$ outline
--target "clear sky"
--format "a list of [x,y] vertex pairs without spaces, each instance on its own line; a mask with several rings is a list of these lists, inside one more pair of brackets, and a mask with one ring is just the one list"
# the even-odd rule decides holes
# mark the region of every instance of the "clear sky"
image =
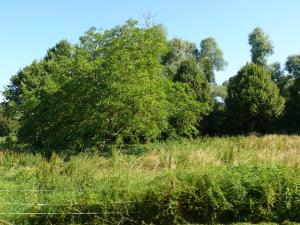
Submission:
[[288,55],[300,53],[300,0],[147,0],[42,0],[0,0],[0,89],[2,91],[4,86],[9,84],[9,78],[24,66],[30,64],[33,60],[42,58],[45,54],[46,50],[63,38],[77,44],[79,37],[92,26],[99,28],[106,29],[123,23],[130,18],[142,21],[145,14],[149,12],[153,15],[155,22],[164,24],[168,31],[168,38],[177,37],[192,41],[199,45],[200,41],[209,36],[214,36],[224,53],[225,59],[229,63],[225,71],[218,73],[216,79],[219,84],[235,74],[240,67],[250,60],[248,41],[248,34],[257,26],[262,27],[269,36],[275,47],[275,53],[268,62],[278,61],[284,63]]

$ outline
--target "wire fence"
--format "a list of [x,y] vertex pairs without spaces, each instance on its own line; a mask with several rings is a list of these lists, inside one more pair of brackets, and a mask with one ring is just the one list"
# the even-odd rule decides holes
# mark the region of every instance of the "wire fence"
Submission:
[[68,212],[61,213],[55,212],[15,212],[1,213],[0,211],[0,215],[63,215],[61,214],[68,215],[105,215],[122,214],[135,214],[142,213],[139,211],[130,212],[126,211],[123,212],[117,211],[113,212],[77,212],[71,213],[73,212],[68,213]]
[[[105,211],[100,212],[0,212],[0,215],[63,215],[61,214],[68,215],[99,215],[120,214],[132,214],[141,213],[141,211],[106,211],[104,209],[100,209]],[[0,202],[0,206],[87,206],[87,204],[75,203],[22,203]],[[105,203],[114,204],[118,204],[139,203],[147,203],[156,202],[153,200],[149,200],[145,201],[128,201],[106,202],[92,202],[88,204],[91,205],[100,205]],[[265,201],[257,201],[250,200],[246,201],[243,201],[235,202],[235,204],[260,204],[264,202]],[[188,209],[184,208],[189,206],[190,202],[180,201],[179,200],[177,207],[180,207],[180,211],[184,210]],[[169,202],[160,202],[161,205],[168,205],[171,203]],[[300,200],[298,201],[294,201],[294,203],[299,202],[300,202]],[[198,207],[192,207],[195,209]]]
[[[14,189],[0,189],[0,193],[3,192],[88,192],[96,192],[107,191],[103,189],[74,189],[70,190],[66,189],[26,189],[22,190]],[[113,188],[114,191],[124,191],[126,190],[135,191],[128,188]]]
[[[106,204],[115,205],[119,204],[142,203],[146,203],[153,202],[153,200],[147,200],[139,201],[128,200],[124,201],[104,201],[90,202],[86,204],[70,202],[62,203],[47,203],[49,202],[37,203],[33,202],[31,203],[9,202],[0,202],[0,206],[33,206],[31,207],[38,206],[78,206],[97,205]],[[0,215],[63,215],[61,214],[68,215],[99,215],[122,214],[133,214],[142,213],[139,211],[105,211],[103,212],[0,212]],[[75,189],[71,190],[65,189],[27,189],[23,190],[11,189],[0,189],[0,192],[4,192],[8,193],[17,192],[23,193],[27,192],[34,193],[44,193],[51,192],[49,193],[58,192],[99,192],[102,190],[90,189]],[[117,188],[116,190],[122,191],[125,190],[130,190],[127,188]]]
[[[85,206],[88,204],[76,203],[71,202],[67,203],[18,203],[4,202],[0,202],[0,207],[1,205],[4,206],[8,205],[17,206],[71,206],[69,205],[76,206]],[[146,203],[155,202],[152,200],[148,200],[146,201],[121,201],[113,202],[109,201],[95,202],[89,202],[90,205],[100,205],[105,203],[112,204],[120,204],[137,203]]]
[[[105,201],[89,202],[86,204],[75,202],[70,201],[70,202],[57,203],[41,202],[27,202],[29,203],[21,202],[0,202],[0,206],[24,206],[33,207],[40,206],[38,207],[49,206],[78,206],[99,205],[99,206],[103,204],[107,205],[111,204],[112,205],[125,204],[148,203],[155,202],[155,200],[143,200],[139,201],[135,200],[127,200],[125,201]],[[107,209],[100,209],[104,211],[97,211],[89,212],[55,212],[54,209],[51,213],[50,211],[46,212],[1,212],[0,210],[0,215],[63,215],[112,215],[116,214],[123,215],[143,213],[140,211],[105,211]],[[64,192],[98,192],[103,190],[91,189],[74,189],[70,190],[66,189],[26,189],[22,190],[14,189],[0,189],[0,192],[8,192],[6,193],[14,192],[18,192],[23,193],[27,192],[36,193],[43,193]],[[258,204],[265,203],[265,200],[259,201],[253,199],[249,199],[245,201],[239,201],[233,203],[235,204]],[[180,210],[188,210],[184,207],[189,206],[191,202],[181,199],[180,201],[174,200],[173,201],[178,203],[178,206],[181,206]],[[167,205],[171,203],[167,201],[163,201],[158,204]],[[117,188],[113,190],[130,190],[127,188]],[[300,200],[294,200],[293,203],[300,203]],[[1,225],[1,219],[0,222]]]

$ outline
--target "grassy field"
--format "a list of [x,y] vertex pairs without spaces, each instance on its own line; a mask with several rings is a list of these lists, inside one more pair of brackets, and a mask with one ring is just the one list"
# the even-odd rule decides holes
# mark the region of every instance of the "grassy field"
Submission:
[[176,142],[159,143],[131,148],[130,155],[128,150],[120,149],[114,151],[111,157],[103,157],[90,153],[85,153],[70,157],[53,154],[49,160],[37,154],[27,153],[16,153],[3,149],[0,153],[0,219],[15,224],[152,224],[194,224],[198,223],[269,222],[290,224],[300,221],[300,136],[268,135],[261,137],[254,136],[242,137],[206,138],[194,140],[184,140]]

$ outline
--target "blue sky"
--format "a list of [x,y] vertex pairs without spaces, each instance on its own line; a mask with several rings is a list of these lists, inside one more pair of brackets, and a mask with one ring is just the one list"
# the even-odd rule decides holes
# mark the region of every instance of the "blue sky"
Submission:
[[24,66],[29,64],[35,59],[40,59],[45,55],[46,51],[61,39],[66,39],[76,44],[79,37],[92,26],[99,28],[106,29],[119,25],[130,18],[142,21],[145,14],[149,12],[153,15],[155,22],[164,24],[168,31],[168,38],[177,37],[192,41],[199,45],[200,41],[209,36],[214,36],[224,53],[225,58],[229,63],[225,71],[218,73],[216,79],[219,84],[235,74],[240,67],[250,60],[249,46],[247,42],[248,34],[257,26],[262,27],[269,36],[275,47],[275,53],[268,62],[278,61],[284,63],[288,55],[300,53],[300,0],[294,0],[180,0],[111,0],[107,1],[93,0],[25,0],[0,0],[0,90],[2,91],[4,86],[9,84],[9,78]]

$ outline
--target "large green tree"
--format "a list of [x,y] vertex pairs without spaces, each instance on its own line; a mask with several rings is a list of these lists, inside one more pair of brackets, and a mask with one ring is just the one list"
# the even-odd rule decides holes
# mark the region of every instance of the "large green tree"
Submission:
[[288,92],[288,96],[286,104],[285,115],[285,121],[284,119],[285,125],[285,130],[289,132],[295,132],[299,133],[300,131],[300,79],[295,79],[293,84],[289,87]]
[[205,103],[209,106],[211,105],[213,100],[212,97],[211,87],[203,73],[201,69],[199,68],[194,60],[190,59],[190,60],[183,61],[180,65],[173,79],[176,83],[176,81],[186,83],[193,89],[199,102]]
[[12,128],[11,130],[11,122],[5,113],[5,104],[1,103],[0,106],[0,137],[8,136],[11,132]]
[[300,131],[300,77],[300,55],[291,55],[293,56],[289,56],[286,62],[286,70],[288,71],[290,78],[293,82],[289,87],[288,90],[286,107],[285,112],[285,116],[286,130],[288,131],[295,132],[299,133]]
[[[174,82],[178,82],[183,83],[188,85],[193,92],[195,96],[198,103],[198,109],[190,106],[190,110],[198,113],[192,115],[198,115],[197,127],[200,131],[203,127],[203,118],[210,113],[213,106],[214,101],[211,89],[211,84],[207,80],[203,72],[196,63],[194,59],[188,59],[190,60],[183,61],[180,65],[173,79]],[[188,120],[193,124],[194,119]]]
[[267,57],[273,54],[273,52],[274,52],[272,43],[269,39],[269,38],[260,27],[257,27],[249,34],[248,41],[251,47],[251,55],[252,63],[258,64],[264,66],[268,65],[267,64]]
[[226,99],[226,106],[228,126],[231,131],[236,133],[257,131],[258,132],[267,132],[273,122],[281,115],[284,108],[284,98],[279,95],[279,91],[272,79],[268,69],[256,64],[248,64],[240,70],[236,76],[230,78],[228,86],[228,95]]
[[167,52],[167,43],[164,31],[160,25],[147,28],[139,28],[136,21],[128,21],[125,25],[116,27],[99,34],[95,29],[89,30],[81,39],[81,43],[77,46],[70,46],[64,42],[61,42],[53,48],[49,50],[45,59],[34,63],[23,70],[13,78],[12,84],[7,90],[7,98],[11,105],[16,105],[20,116],[21,125],[19,136],[25,143],[33,143],[38,147],[46,147],[50,149],[61,149],[65,148],[81,150],[88,147],[97,146],[107,143],[128,143],[143,142],[155,139],[168,128],[168,104],[161,62],[161,57]]
[[224,129],[225,113],[225,100],[227,96],[227,91],[228,81],[224,81],[221,85],[215,84],[212,85],[212,95],[214,99],[214,103],[212,107],[211,111],[208,115],[204,117],[202,124],[203,129],[203,133],[211,135],[221,135],[226,133],[226,130]]
[[100,133],[100,138],[107,138],[117,142],[126,142],[149,141],[157,138],[167,126],[167,99],[164,87],[164,79],[162,75],[161,57],[167,52],[167,41],[164,31],[160,25],[147,28],[139,28],[136,21],[129,21],[124,26],[115,28],[104,33],[103,36],[104,45],[101,51],[101,57],[102,63],[99,72],[99,81],[104,90],[99,90],[98,103],[91,116],[96,120],[90,122],[101,124],[101,128],[97,135]]
[[197,101],[197,95],[188,83],[176,81],[176,82],[167,81],[166,85],[167,85],[169,113],[168,118],[169,125],[165,135],[169,138],[175,138],[179,136],[184,137],[193,137],[199,133],[198,125],[204,115],[206,115],[208,111],[207,103]]
[[227,64],[227,63],[224,59],[223,53],[221,49],[219,48],[217,43],[214,38],[210,37],[201,41],[200,45],[199,62],[202,69],[208,81],[214,83],[215,81],[215,71],[219,71],[224,69]]
[[[39,61],[35,61],[21,70],[11,78],[11,82],[4,92],[6,99],[6,112],[8,112],[10,117],[13,121],[18,119],[20,127],[18,133],[19,140],[25,143],[29,143],[33,146],[40,147],[41,139],[46,138],[41,135],[43,130],[52,125],[47,123],[52,115],[43,104],[48,92],[50,82],[53,78],[55,74],[60,77],[60,81],[56,85],[56,90],[67,80],[61,75],[66,74],[71,74],[70,63],[68,63],[73,52],[73,46],[64,39],[51,49],[49,49],[44,59]],[[44,107],[45,111],[41,110],[42,106]]]
[[163,58],[163,64],[166,65],[168,76],[172,78],[183,61],[191,59],[195,61],[196,61],[197,53],[198,51],[195,43],[190,42],[179,38],[174,38],[168,42],[169,47],[169,51],[167,53]]
[[271,74],[272,79],[279,89],[280,91],[281,96],[287,97],[289,87],[292,85],[293,81],[293,77],[284,73],[284,69],[282,69],[280,63],[278,62],[276,62],[269,65],[268,64],[268,68]]
[[4,92],[4,95],[8,103],[8,107],[15,117],[28,116],[25,114],[34,109],[38,103],[42,92],[41,92],[45,84],[45,79],[54,71],[58,71],[57,62],[58,62],[71,57],[73,51],[73,47],[70,43],[65,40],[63,40],[58,43],[52,48],[48,50],[44,60],[34,61],[29,65],[19,71],[16,75],[12,76],[10,85],[7,86]]
[[293,55],[289,56],[287,60],[285,65],[286,69],[289,73],[289,74],[295,78],[300,78],[300,55]]

